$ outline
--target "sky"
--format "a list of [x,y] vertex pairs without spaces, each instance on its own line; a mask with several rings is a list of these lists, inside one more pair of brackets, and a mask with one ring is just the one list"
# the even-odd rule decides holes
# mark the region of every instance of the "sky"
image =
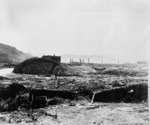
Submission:
[[39,54],[60,55],[68,54],[83,55],[111,55],[124,60],[127,62],[132,62],[140,60],[147,60],[148,56],[148,51],[150,47],[148,42],[150,39],[150,0],[0,0],[0,43],[11,45],[24,52],[28,52],[39,55]]

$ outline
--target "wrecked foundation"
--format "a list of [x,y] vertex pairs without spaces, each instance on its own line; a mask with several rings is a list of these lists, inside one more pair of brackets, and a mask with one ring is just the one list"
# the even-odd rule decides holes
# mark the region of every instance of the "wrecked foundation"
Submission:
[[71,91],[57,90],[44,90],[40,89],[42,90],[31,90],[29,94],[30,96],[30,100],[33,100],[37,97],[42,96],[46,96],[48,98],[60,97],[64,99],[71,99],[71,100],[75,98],[76,93],[70,92]]
[[147,101],[148,97],[148,85],[146,84],[134,84],[136,85],[132,85],[125,87],[115,88],[108,90],[101,91],[99,92],[95,92],[93,96],[93,101],[96,102],[128,102],[126,103],[131,102],[138,102]]
[[[96,86],[95,88],[97,89],[92,89],[92,87],[85,87],[86,85],[88,86],[89,84],[84,85],[80,84],[76,84],[79,82],[74,82],[73,83],[71,79],[67,80],[69,81],[65,80],[59,85],[63,85],[63,87],[56,90],[53,86],[52,89],[36,89],[25,87],[24,85],[16,83],[12,84],[5,88],[1,88],[0,93],[1,102],[0,105],[0,111],[16,110],[16,108],[37,108],[44,107],[50,105],[56,105],[60,103],[64,103],[65,101],[69,101],[69,102],[78,100],[82,99],[91,100],[92,104],[94,102],[110,102],[108,103],[115,102],[133,102],[137,103],[145,101],[147,101],[148,95],[148,87],[147,83],[131,84],[127,86],[116,86],[113,88],[111,87],[113,86],[107,83],[104,85],[108,86],[109,85],[109,87],[99,88]],[[65,89],[71,87],[67,84],[75,85],[74,89]],[[91,81],[90,84],[91,85],[95,86],[94,85]],[[101,85],[100,81],[98,85]],[[94,90],[99,90],[95,92]],[[37,83],[40,84],[42,83]]]

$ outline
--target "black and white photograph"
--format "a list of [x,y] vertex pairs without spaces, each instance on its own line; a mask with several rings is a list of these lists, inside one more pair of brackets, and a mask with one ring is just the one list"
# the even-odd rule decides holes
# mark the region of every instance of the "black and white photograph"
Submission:
[[0,0],[0,125],[149,125],[149,109],[150,103],[149,99],[150,91],[149,77],[150,47],[150,0]]

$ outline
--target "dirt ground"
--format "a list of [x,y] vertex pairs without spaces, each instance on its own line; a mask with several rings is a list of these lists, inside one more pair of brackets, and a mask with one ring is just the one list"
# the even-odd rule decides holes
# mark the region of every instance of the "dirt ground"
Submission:
[[[7,119],[0,119],[0,123],[6,125],[10,122],[12,122],[8,124],[16,125],[14,124],[25,125],[149,125],[148,107],[146,103],[135,104],[131,103],[96,103],[90,104],[90,102],[85,101],[81,100],[83,101],[70,102],[75,105],[72,106],[71,107],[69,103],[52,106],[47,106],[49,107],[34,110],[34,116],[38,115],[37,116],[38,120],[33,122],[29,117],[28,118],[26,113],[21,111],[19,112],[5,112],[5,114],[0,114],[0,118],[6,116]],[[46,116],[39,113],[39,112],[45,110],[48,114],[57,115],[56,119],[50,116]]]
[[[0,112],[0,124],[5,125],[17,125],[15,124],[22,125],[149,125],[149,117],[148,102],[132,103],[122,103],[124,102],[116,103],[111,103],[95,102],[91,104],[91,100],[83,98],[78,100],[65,100],[61,103],[54,105],[49,105],[46,107],[33,110],[32,115],[34,116],[34,120],[30,115],[31,110],[21,109],[19,111],[5,112]],[[125,85],[127,79],[127,84],[148,83],[148,76],[133,76],[135,77],[129,76],[125,77],[121,76],[117,76],[103,75],[98,73],[102,71],[97,65],[96,69],[91,66],[87,68],[87,64],[86,66],[70,66],[70,68],[75,69],[83,76],[58,77],[58,80],[55,81],[52,77],[40,76],[24,75],[20,75],[12,74],[8,76],[11,80],[2,81],[2,85],[10,84],[10,81],[16,81],[20,84],[26,85],[24,86],[29,87],[48,89],[70,90],[73,91],[80,89],[78,88],[91,90],[96,91],[100,89],[109,89],[113,88],[114,82],[116,80],[119,86]],[[57,85],[59,80],[59,86]],[[53,117],[53,115],[58,117]]]

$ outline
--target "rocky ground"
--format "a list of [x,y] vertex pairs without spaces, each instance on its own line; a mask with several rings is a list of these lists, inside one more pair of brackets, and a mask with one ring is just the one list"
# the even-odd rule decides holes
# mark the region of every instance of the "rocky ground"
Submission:
[[[146,103],[135,104],[129,103],[96,103],[90,104],[90,103],[86,101],[81,101],[71,102],[75,105],[69,106],[71,105],[66,103],[62,104],[53,106],[49,106],[44,108],[33,110],[33,114],[36,118],[36,120],[32,120],[29,116],[28,118],[26,111],[18,111],[1,113],[0,116],[0,123],[3,124],[10,124],[31,125],[80,125],[149,125],[148,107]],[[45,113],[53,115],[57,115],[57,119],[52,116],[46,115]]]
[[[36,109],[18,108],[17,110],[9,111],[4,111],[0,113],[0,123],[5,125],[10,124],[15,125],[13,124],[28,125],[62,125],[117,125],[115,124],[122,125],[149,125],[149,118],[148,101],[146,100],[142,102],[124,103],[125,102],[115,103],[113,102],[109,103],[99,102],[95,102],[91,103],[93,99],[88,97],[83,96],[79,96],[81,97],[72,100],[66,99],[60,99],[56,102],[52,104],[46,105],[45,107]],[[73,70],[80,75],[76,76],[72,76],[69,73],[69,76],[59,76],[57,80],[54,80],[53,76],[24,75],[12,74],[6,77],[10,79],[1,80],[1,88],[9,86],[11,83],[16,82],[28,88],[41,89],[51,89],[64,90],[68,90],[73,92],[86,90],[90,90],[94,92],[102,90],[109,90],[113,88],[118,87],[126,86],[134,84],[148,84],[148,79],[147,75],[142,74],[146,74],[147,70],[142,71],[140,76],[139,71],[144,67],[127,66],[124,68],[137,68],[133,71],[139,72],[137,76],[123,75],[117,76],[119,75],[110,75],[109,73],[116,73],[116,70],[112,72],[112,67],[110,71],[110,66],[89,65],[69,65],[69,69]],[[102,74],[102,72],[108,73],[109,74]],[[131,72],[130,70],[126,73]],[[109,70],[104,71],[105,69]],[[66,72],[71,73],[69,71]]]

